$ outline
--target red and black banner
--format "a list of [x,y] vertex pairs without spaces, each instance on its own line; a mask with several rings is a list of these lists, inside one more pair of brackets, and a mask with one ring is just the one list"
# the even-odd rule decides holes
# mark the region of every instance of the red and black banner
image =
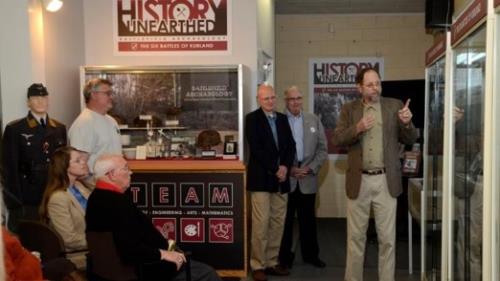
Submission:
[[118,52],[159,52],[182,51],[228,51],[230,38],[230,0],[114,0],[115,41]]

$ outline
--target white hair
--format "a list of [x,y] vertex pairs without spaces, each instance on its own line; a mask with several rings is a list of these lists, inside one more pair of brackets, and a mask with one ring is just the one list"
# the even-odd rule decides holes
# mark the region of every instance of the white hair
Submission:
[[284,96],[287,97],[290,92],[295,91],[301,94],[302,96],[302,93],[298,86],[293,85],[291,86],[284,91]]
[[99,156],[95,162],[94,167],[94,176],[97,180],[98,179],[106,175],[106,174],[114,169],[118,168],[117,161],[115,160],[123,158],[121,157],[123,156],[116,154],[104,154],[100,156]]

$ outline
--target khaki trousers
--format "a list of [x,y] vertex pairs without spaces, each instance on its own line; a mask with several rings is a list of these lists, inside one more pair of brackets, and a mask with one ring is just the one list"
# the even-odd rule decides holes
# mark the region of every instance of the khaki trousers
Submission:
[[251,192],[252,216],[251,258],[250,261],[250,266],[252,270],[256,270],[263,269],[267,267],[272,267],[278,264],[278,256],[282,237],[287,206],[287,194],[264,192]]
[[[483,225],[482,221],[483,207],[483,180],[481,175],[474,187],[474,191],[469,198],[456,198],[456,216],[458,223],[457,235],[456,239],[457,255],[455,259],[457,260],[456,271],[457,276],[455,276],[454,280],[459,280],[478,281],[482,280],[482,231]],[[470,206],[469,213],[466,213],[465,200],[470,200]],[[465,276],[465,263],[468,263],[469,271],[468,276]],[[468,231],[468,237],[469,241],[466,241],[465,231]],[[468,245],[469,249],[466,249],[466,244]]]
[[366,235],[370,214],[371,207],[373,207],[379,248],[378,267],[379,281],[394,281],[395,267],[395,226],[397,199],[390,195],[385,174],[377,175],[369,175],[363,174],[362,177],[359,196],[355,200],[348,199],[347,206],[347,255],[345,281],[363,281],[363,276],[364,256],[366,239]]

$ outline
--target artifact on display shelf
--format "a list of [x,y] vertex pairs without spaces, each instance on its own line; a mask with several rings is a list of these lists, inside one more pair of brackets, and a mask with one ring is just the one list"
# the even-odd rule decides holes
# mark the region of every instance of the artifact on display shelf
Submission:
[[216,156],[216,151],[211,148],[218,145],[221,143],[221,137],[219,133],[215,130],[203,130],[198,136],[197,142],[197,146],[202,149],[201,153],[201,157],[204,158],[215,158]]
[[[119,123],[122,136],[122,144],[127,158],[138,155],[130,149],[139,146],[146,146],[146,158],[166,159],[171,158],[177,159],[181,158],[192,159],[202,156],[202,152],[205,148],[197,146],[196,140],[200,133],[207,130],[213,130],[219,134],[219,143],[210,145],[209,150],[213,150],[220,159],[224,153],[224,143],[220,140],[225,140],[229,135],[236,142],[236,146],[242,145],[242,127],[243,119],[241,107],[242,83],[241,79],[242,65],[230,66],[192,67],[185,66],[179,67],[155,66],[133,67],[82,67],[82,85],[87,80],[98,77],[110,80],[113,84],[113,107],[109,113]],[[235,147],[235,151],[242,152],[241,148]],[[241,159],[242,153],[237,155]]]
[[230,142],[225,142],[224,147],[224,154],[227,155],[233,155],[237,153],[237,143],[232,141],[228,141]]

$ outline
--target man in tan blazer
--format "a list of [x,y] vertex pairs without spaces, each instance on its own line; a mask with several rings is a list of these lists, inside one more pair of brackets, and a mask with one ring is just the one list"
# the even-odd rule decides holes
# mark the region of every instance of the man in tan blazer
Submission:
[[336,145],[348,146],[348,168],[346,174],[347,212],[347,254],[345,280],[354,281],[363,281],[363,267],[366,236],[371,206],[373,208],[379,245],[379,281],[394,281],[395,259],[395,225],[397,201],[396,197],[402,192],[401,173],[399,154],[399,143],[411,144],[417,139],[417,133],[411,121],[412,114],[408,107],[409,99],[404,106],[401,101],[390,98],[384,98],[380,96],[382,91],[380,77],[376,69],[370,68],[361,69],[356,78],[356,84],[362,98],[346,104],[343,106],[332,141]]
[[279,258],[281,265],[291,268],[295,255],[293,247],[293,227],[296,213],[298,220],[301,252],[304,262],[320,268],[327,266],[319,257],[319,248],[317,236],[317,229],[315,212],[316,208],[316,194],[318,190],[318,173],[328,156],[326,138],[321,120],[314,114],[303,111],[303,97],[301,92],[298,87],[292,86],[285,91],[285,95],[286,109],[285,113],[287,116],[296,146],[296,157],[293,165],[290,171],[290,191],[287,206],[287,211],[283,235],[280,248]]

